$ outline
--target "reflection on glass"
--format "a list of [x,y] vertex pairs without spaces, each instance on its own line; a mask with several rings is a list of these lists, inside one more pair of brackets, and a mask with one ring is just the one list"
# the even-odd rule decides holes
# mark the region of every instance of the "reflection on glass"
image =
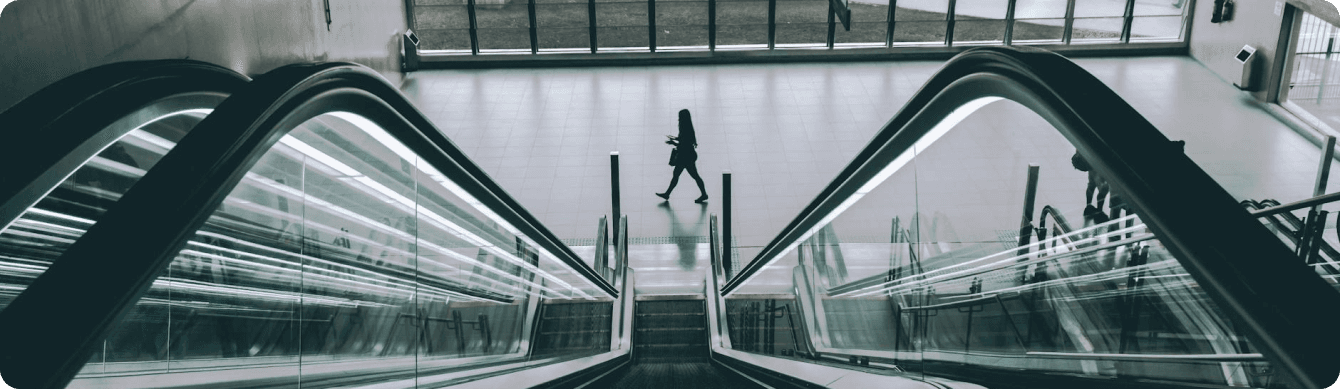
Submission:
[[[89,364],[70,387],[145,387],[152,383],[226,382],[259,386],[279,386],[313,382],[401,385],[432,380],[447,382],[469,366],[525,358],[524,342],[531,330],[525,326],[535,315],[537,297],[610,307],[609,299],[592,284],[522,234],[377,125],[358,115],[337,111],[311,119],[279,140],[250,170],[184,248],[127,319],[115,327],[95,361]],[[599,344],[561,350],[556,355],[599,351]],[[603,318],[605,348],[608,349],[608,311]]]
[[0,310],[2,310],[32,283],[37,277],[90,227],[128,190],[174,146],[176,142],[209,113],[212,109],[196,109],[159,115],[141,123],[123,123],[145,113],[152,113],[159,109],[156,104],[128,114],[114,126],[126,125],[134,127],[81,166],[10,224],[0,229]]
[[[1264,388],[1279,379],[1249,339],[1221,312],[1126,199],[1123,188],[1099,175],[1059,131],[1027,108],[1012,102],[983,99],[975,104],[982,107],[945,131],[928,133],[898,157],[823,224],[727,297],[727,317],[735,349],[786,357],[806,357],[810,351],[843,359],[855,355],[877,365],[912,374],[933,374],[951,366],[960,376],[973,368],[1022,370],[1098,378],[1148,379],[1181,384]],[[1024,204],[1029,191],[1035,194],[1033,204]],[[1030,189],[1030,174],[1038,178]]]
[[469,18],[467,6],[467,0],[415,0],[414,4],[415,32],[421,39],[420,50],[468,51],[472,49],[469,38]]
[[1016,19],[1015,21],[1011,39],[1012,44],[1047,43],[1053,43],[1062,41],[1064,33],[1064,24],[1065,20],[1061,18],[1055,19]]

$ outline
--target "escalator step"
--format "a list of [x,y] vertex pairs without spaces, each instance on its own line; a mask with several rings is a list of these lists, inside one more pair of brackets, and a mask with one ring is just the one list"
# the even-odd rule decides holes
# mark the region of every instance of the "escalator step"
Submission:
[[633,365],[627,372],[609,387],[614,388],[640,388],[653,389],[688,388],[699,389],[754,388],[759,387],[750,381],[709,363],[702,362],[698,363],[642,363]]

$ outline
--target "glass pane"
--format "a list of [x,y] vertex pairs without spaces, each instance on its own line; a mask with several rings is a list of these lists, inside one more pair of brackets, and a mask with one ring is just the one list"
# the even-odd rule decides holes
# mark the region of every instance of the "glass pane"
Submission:
[[[861,22],[853,21],[851,31],[845,31],[839,23],[835,36],[835,44],[858,44],[867,43],[872,46],[883,47],[887,36],[887,29],[888,25],[886,21],[870,22]],[[852,18],[856,18],[854,10]]]
[[917,43],[933,43],[943,45],[946,39],[946,34],[947,22],[943,21],[937,21],[933,22],[895,22],[894,29],[894,42]]
[[597,29],[598,44],[601,50],[609,49],[616,51],[645,51],[649,50],[649,29],[646,25],[636,27],[601,27]]
[[955,44],[964,43],[998,43],[1004,40],[1005,20],[957,20],[955,24],[954,40]]
[[1025,44],[1035,42],[1054,42],[1063,40],[1064,26],[1064,19],[1029,19],[1027,20],[1016,20],[1012,34],[1012,43],[1017,44]]
[[776,33],[776,45],[787,45],[793,47],[820,47],[826,44],[828,25],[827,23],[793,23],[784,25],[779,22]]
[[519,52],[529,53],[530,47],[530,37],[528,29],[484,29],[482,28],[478,30],[479,44],[482,51]]
[[1159,17],[1136,17],[1132,19],[1131,41],[1145,39],[1177,39],[1181,36],[1183,16],[1161,16]]
[[1186,0],[1175,0],[1168,2],[1152,2],[1136,1],[1134,11],[1134,16],[1180,16],[1184,14]]
[[717,24],[717,49],[729,48],[731,46],[746,47],[767,47],[767,39],[768,27],[766,24],[756,25],[727,25]]
[[[11,223],[0,230],[0,310],[4,309],[58,258],[128,190],[171,149],[181,138],[210,112],[214,103],[180,103],[187,98],[169,98],[129,113],[105,131],[126,134],[113,142],[77,169]],[[180,105],[195,105],[199,108],[181,109]]]
[[642,49],[649,47],[648,8],[648,2],[600,2],[596,5],[597,37],[599,48],[619,48],[623,49],[634,48]]
[[481,51],[490,50],[526,50],[530,49],[528,5],[527,1],[513,2],[500,1],[488,2],[482,1],[476,1],[476,17],[478,29],[477,33]]
[[767,25],[768,21],[768,1],[740,0],[717,0],[716,23],[717,30],[716,37],[716,43],[719,49],[723,46],[742,45],[766,45],[768,41]]
[[657,47],[697,46],[705,49],[708,43],[708,3],[704,1],[666,1],[662,0],[656,2]]
[[901,21],[905,20],[914,21],[947,20],[948,4],[948,0],[905,0],[896,2],[895,20]]
[[1122,1],[1100,0],[1075,0],[1075,5],[1074,18],[1106,17],[1113,16],[1120,17],[1125,15],[1126,2]]
[[589,51],[591,45],[589,33],[589,12],[588,5],[585,1],[569,3],[541,4],[536,2],[538,47],[542,50],[549,49],[573,49]]
[[469,31],[469,17],[465,0],[415,0],[414,13],[416,33],[421,39],[420,50],[470,50]]
[[1008,0],[955,0],[955,8],[956,20],[991,19],[1004,19],[1007,10]]
[[1106,42],[1119,41],[1123,26],[1123,18],[1098,18],[1078,19],[1073,20],[1071,43]]
[[777,0],[776,23],[776,41],[777,45],[788,44],[807,44],[822,45],[826,44],[828,31],[828,24],[829,2],[822,0]]
[[880,47],[885,43],[888,25],[888,4],[873,4],[850,2],[852,22],[851,30],[847,31],[843,29],[839,20],[835,35],[835,43],[877,43]]
[[[534,314],[528,302],[537,296],[611,306],[601,291],[515,229],[373,122],[352,113],[332,112],[309,120],[288,134],[261,157],[161,276],[127,321],[116,328],[103,352],[108,363],[93,365],[71,387],[146,387],[155,382],[261,382],[285,385],[326,381],[411,386],[420,379],[502,359],[478,359],[483,356],[525,357],[520,341],[528,338],[525,318]],[[591,320],[605,325],[604,346],[608,349],[609,313]],[[216,374],[219,368],[247,370],[226,376]],[[584,348],[583,353],[599,348],[597,336]],[[105,371],[123,373],[115,377],[89,375]]]
[[1302,19],[1296,35],[1291,61],[1293,67],[1287,87],[1281,91],[1282,100],[1285,95],[1291,104],[1333,127],[1340,128],[1340,68],[1335,65],[1340,56],[1333,54],[1340,49],[1334,42],[1340,30],[1312,14],[1300,13]]
[[1015,19],[1025,19],[1058,18],[1064,18],[1067,5],[1048,0],[1016,0]]
[[694,47],[706,50],[708,42],[708,26],[704,25],[690,26],[662,26],[658,24],[657,29],[657,39],[658,51],[661,48],[684,47]]

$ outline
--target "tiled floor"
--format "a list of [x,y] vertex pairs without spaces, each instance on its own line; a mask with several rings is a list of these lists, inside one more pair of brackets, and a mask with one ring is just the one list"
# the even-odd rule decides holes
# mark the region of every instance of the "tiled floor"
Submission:
[[[791,220],[940,66],[940,62],[868,62],[854,63],[423,71],[410,74],[403,90],[456,142],[507,190],[561,238],[594,238],[597,218],[610,212],[609,152],[619,150],[623,212],[630,216],[630,237],[705,235],[707,213],[720,214],[721,172],[729,169],[733,175],[735,234],[740,245],[762,245]],[[1075,61],[1108,84],[1171,139],[1187,140],[1186,152],[1235,197],[1292,201],[1310,196],[1321,151],[1255,105],[1250,98],[1188,57],[1082,59]],[[665,189],[672,169],[666,163],[670,148],[662,143],[665,134],[676,133],[676,110],[690,108],[699,136],[699,166],[712,199],[704,206],[691,202],[699,193],[686,173],[668,204],[651,194]],[[997,126],[994,131],[1009,131],[1009,126]]]

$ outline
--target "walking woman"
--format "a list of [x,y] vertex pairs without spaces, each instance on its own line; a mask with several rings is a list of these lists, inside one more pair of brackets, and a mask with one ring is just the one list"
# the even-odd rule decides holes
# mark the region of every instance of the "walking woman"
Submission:
[[680,174],[686,170],[695,181],[702,195],[694,201],[698,203],[704,203],[708,198],[703,181],[696,168],[697,155],[696,150],[697,142],[689,111],[683,108],[679,113],[679,131],[678,136],[668,136],[667,144],[676,146],[676,152],[671,165],[675,167],[669,186],[664,193],[655,193],[660,197],[667,200],[678,182]]

